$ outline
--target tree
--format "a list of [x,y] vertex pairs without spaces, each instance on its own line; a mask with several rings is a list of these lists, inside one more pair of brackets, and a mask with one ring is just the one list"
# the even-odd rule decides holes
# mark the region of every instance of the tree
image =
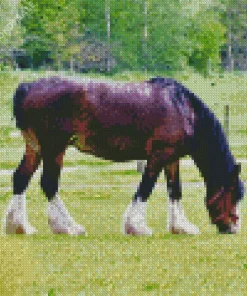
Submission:
[[221,0],[218,6],[218,10],[220,15],[222,24],[226,27],[226,39],[227,37],[225,48],[224,50],[226,54],[226,69],[230,71],[234,70],[235,66],[237,66],[237,60],[241,58],[241,55],[246,57],[247,53],[247,48],[246,44],[247,34],[247,0]]
[[13,55],[15,49],[19,47],[22,43],[22,29],[20,23],[21,18],[24,11],[19,11],[20,6],[18,0],[13,0],[11,4],[8,0],[2,0],[0,4],[0,58],[2,61],[6,60],[13,65],[14,64]]
[[110,0],[105,0],[105,18],[106,22],[107,40],[107,44],[108,50],[106,60],[106,71],[109,72],[110,72],[111,65],[110,64],[110,52],[111,34],[111,13],[110,4]]
[[112,27],[111,32],[112,42],[116,44],[113,48],[114,55],[118,57],[119,64],[130,69],[141,69],[146,68],[149,70],[165,70],[169,68],[176,69],[183,66],[185,58],[183,52],[186,42],[184,35],[186,28],[187,17],[182,16],[182,11],[180,1],[172,1],[146,0],[139,1],[128,0],[120,2],[115,0],[112,0],[111,14],[112,22]]
[[201,11],[196,14],[191,21],[190,27],[188,31],[188,37],[190,41],[189,56],[189,63],[199,71],[206,75],[210,74],[211,70],[217,70],[219,67],[221,61],[220,56],[220,51],[225,42],[225,28],[220,22],[218,14],[210,9],[205,11]]
[[149,20],[148,18],[149,29],[148,48],[150,53],[149,62],[151,69],[161,69],[159,70],[171,69],[175,70],[183,67],[186,61],[185,60],[184,52],[187,47],[187,40],[185,37],[188,24],[188,17],[183,11],[182,2],[178,0],[172,2],[167,0],[164,1],[154,0],[149,3]]
[[[223,1],[241,1],[239,0],[217,0],[213,1],[193,0],[126,0],[122,1],[113,0],[21,0],[21,3],[27,2],[33,5],[32,12],[24,16],[21,23],[25,31],[25,41],[23,46],[33,58],[34,67],[45,64],[47,60],[52,60],[57,68],[69,64],[72,70],[76,65],[80,68],[96,65],[96,69],[101,70],[103,64],[108,73],[116,60],[119,69],[124,68],[131,70],[142,69],[162,71],[170,69],[175,70],[182,69],[188,62],[197,69],[205,74],[217,66],[221,62],[219,53],[225,41],[224,36],[227,25],[222,21],[224,13],[220,5],[226,7]],[[237,36],[236,29],[233,36]],[[243,40],[242,36],[238,41]]]
[[75,0],[70,1],[66,0],[44,0],[40,1],[36,0],[30,0],[35,7],[32,12],[32,14],[25,17],[22,23],[25,27],[27,32],[26,34],[27,38],[25,43],[25,47],[31,54],[35,54],[36,57],[48,50],[50,58],[54,60],[56,67],[61,70],[62,61],[69,60],[72,68],[73,68],[74,56],[80,52],[80,48],[78,45],[80,37],[83,31],[83,26],[80,22],[81,15],[84,13],[83,9],[79,9],[78,5],[80,4]]

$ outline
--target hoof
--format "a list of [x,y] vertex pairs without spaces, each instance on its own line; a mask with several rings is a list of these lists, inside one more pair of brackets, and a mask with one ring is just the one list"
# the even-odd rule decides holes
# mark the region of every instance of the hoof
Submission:
[[51,228],[52,233],[55,234],[60,234],[77,235],[82,235],[86,236],[86,232],[84,228],[81,225],[77,224],[73,224],[69,225],[66,223],[68,225],[60,225],[56,224],[54,220],[49,219],[48,222],[48,223]]
[[188,220],[185,215],[181,201],[169,201],[169,205],[168,224],[168,231],[172,233],[173,234],[200,234],[200,232],[199,228],[190,222]]
[[48,223],[50,227],[53,234],[59,234],[78,235],[86,235],[85,229],[80,225],[76,223],[69,213],[61,199],[57,195],[50,203],[49,201],[48,210]]
[[182,229],[177,228],[173,227],[172,227],[169,232],[171,232],[173,234],[185,234],[186,232]]
[[15,215],[15,211],[9,211],[6,215],[4,222],[3,232],[7,234],[26,234],[31,235],[37,233],[37,230],[32,226],[30,224],[25,217],[21,219],[21,218]]
[[30,225],[24,225],[11,223],[7,223],[6,226],[6,234],[25,234],[29,235],[36,234],[37,232],[37,230],[29,224]]
[[135,236],[143,235],[150,236],[152,235],[152,231],[148,226],[147,228],[146,217],[145,219],[146,213],[147,204],[146,202],[134,201],[128,207],[123,217],[123,230],[124,234],[133,235],[137,235]]
[[190,227],[176,226],[176,227],[174,226],[169,229],[169,231],[173,234],[189,234],[193,235],[197,234],[201,234],[200,230],[199,229],[199,228],[194,225],[191,224]]
[[69,228],[70,229],[53,229],[52,232],[54,234],[61,234],[74,235],[78,235],[87,236],[86,232],[84,231],[86,230],[81,230],[75,229],[77,230],[73,229]]
[[134,226],[130,225],[125,225],[124,230],[124,234],[138,236],[143,236],[141,235],[147,236],[151,236],[153,234],[151,229],[147,227],[144,227],[138,228]]
[[81,226],[82,225],[77,224],[75,225],[74,225],[69,228],[69,233],[67,234],[74,235],[80,235],[87,236],[85,229]]

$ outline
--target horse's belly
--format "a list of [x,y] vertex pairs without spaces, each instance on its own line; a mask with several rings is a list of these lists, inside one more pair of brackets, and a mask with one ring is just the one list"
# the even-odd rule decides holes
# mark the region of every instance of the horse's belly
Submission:
[[111,136],[100,138],[102,137],[91,138],[87,138],[82,134],[75,134],[71,139],[71,144],[75,146],[78,150],[82,152],[86,152],[94,155],[100,157],[110,160],[117,161],[125,161],[137,159],[145,159],[146,157],[145,149],[145,145],[134,139],[128,136]]

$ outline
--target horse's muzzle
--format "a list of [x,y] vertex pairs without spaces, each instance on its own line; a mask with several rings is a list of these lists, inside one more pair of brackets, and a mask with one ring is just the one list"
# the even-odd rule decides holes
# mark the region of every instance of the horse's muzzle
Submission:
[[240,228],[240,220],[239,205],[235,205],[237,206],[233,208],[230,214],[228,220],[227,218],[228,222],[227,224],[225,219],[225,221],[220,221],[217,223],[216,223],[219,233],[226,234],[235,234],[239,232]]
[[217,227],[220,235],[221,234],[234,234],[238,233],[238,229],[239,231],[237,224],[229,223],[231,224],[223,224],[217,225]]

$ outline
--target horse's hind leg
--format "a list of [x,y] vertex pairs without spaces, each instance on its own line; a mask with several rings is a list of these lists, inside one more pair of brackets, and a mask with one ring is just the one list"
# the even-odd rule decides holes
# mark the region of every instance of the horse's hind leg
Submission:
[[165,172],[167,180],[167,187],[169,196],[168,207],[168,221],[167,225],[168,231],[177,234],[181,233],[194,234],[200,234],[198,227],[188,221],[186,217],[184,212],[183,207],[181,200],[182,199],[180,179],[179,176],[179,161],[176,161],[171,164],[165,166]]
[[85,235],[85,231],[83,227],[76,223],[69,213],[64,204],[60,198],[58,193],[59,181],[65,148],[60,150],[55,152],[49,149],[44,149],[43,158],[43,173],[41,179],[41,186],[48,200],[48,223],[51,229],[54,234],[73,234],[77,235],[81,234]]
[[25,192],[29,182],[33,174],[36,170],[41,160],[40,151],[40,147],[34,133],[30,131],[27,132],[23,132],[23,135],[26,140],[26,150],[22,160],[13,175],[13,197],[10,202],[6,211],[4,218],[4,231],[8,234],[32,234],[36,232],[36,229],[29,224],[27,215],[26,210],[26,196]]

